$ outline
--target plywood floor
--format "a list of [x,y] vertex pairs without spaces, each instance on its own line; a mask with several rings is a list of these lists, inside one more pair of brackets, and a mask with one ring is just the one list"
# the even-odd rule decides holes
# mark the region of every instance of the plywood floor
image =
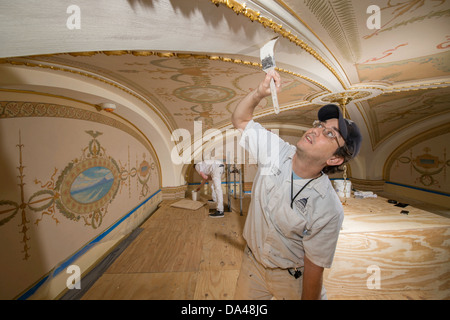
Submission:
[[[238,276],[245,242],[241,236],[249,201],[247,197],[244,201],[244,215],[240,217],[238,200],[233,203],[234,211],[219,219],[208,218],[209,209],[207,205],[195,211],[174,208],[169,206],[174,201],[164,201],[159,209],[141,226],[143,230],[86,293],[82,299],[187,299],[191,300],[214,299],[233,299],[236,281]],[[349,199],[345,207],[345,219],[338,243],[333,267],[325,271],[324,282],[329,299],[450,299],[450,218],[411,205],[405,208],[396,207],[380,197],[376,199]],[[400,210],[408,210],[408,214],[401,214]]]

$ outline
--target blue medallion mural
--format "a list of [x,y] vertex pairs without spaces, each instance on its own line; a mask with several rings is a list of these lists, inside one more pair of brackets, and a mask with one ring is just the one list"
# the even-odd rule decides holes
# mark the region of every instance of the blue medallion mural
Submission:
[[92,167],[79,174],[72,184],[70,190],[70,194],[73,199],[78,202],[84,204],[92,203],[99,200],[105,196],[111,188],[114,181],[114,177],[112,173],[108,168],[102,167]]

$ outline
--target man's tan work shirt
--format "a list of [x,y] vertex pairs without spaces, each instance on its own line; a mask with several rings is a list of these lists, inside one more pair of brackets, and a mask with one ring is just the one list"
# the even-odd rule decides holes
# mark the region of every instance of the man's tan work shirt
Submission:
[[293,180],[292,159],[297,148],[265,129],[259,124],[252,120],[247,125],[242,134],[240,145],[246,149],[257,162],[258,168],[252,187],[252,197],[243,235],[250,249],[258,261],[268,268],[281,268],[286,269],[304,266],[304,254],[316,265],[326,268],[331,267],[341,226],[344,218],[343,207],[327,175],[323,174],[318,178],[309,183],[306,187],[295,199],[291,210],[291,180],[294,196],[310,179]]

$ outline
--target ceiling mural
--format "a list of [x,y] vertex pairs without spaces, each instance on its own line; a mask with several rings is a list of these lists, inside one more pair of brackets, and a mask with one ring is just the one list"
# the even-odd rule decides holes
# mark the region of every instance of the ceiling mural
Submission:
[[[379,29],[373,30],[363,35],[363,39],[369,39],[376,36],[386,34],[390,32],[395,32],[405,26],[410,26],[418,24],[422,24],[422,26],[428,23],[428,20],[435,19],[445,18],[449,16],[449,3],[445,0],[415,0],[397,1],[385,0],[377,2],[377,3],[384,18]],[[367,5],[368,1],[362,1]]]
[[365,110],[370,116],[372,122],[370,127],[373,129],[372,136],[374,139],[373,143],[376,145],[381,141],[398,132],[406,126],[412,126],[431,117],[448,114],[450,103],[450,88],[445,88],[411,91],[384,94],[368,101],[368,106]]
[[450,71],[450,51],[444,52],[429,56],[410,59],[406,60],[383,63],[362,64],[358,64],[357,67],[359,77],[362,82],[369,81],[383,81],[396,82],[417,80],[444,77],[449,75]]
[[317,105],[305,105],[305,106],[291,110],[285,111],[277,115],[272,114],[259,118],[258,121],[265,124],[275,123],[296,125],[300,127],[308,128],[311,127],[313,121],[317,119]]
[[[94,73],[102,77],[107,77],[110,82],[118,82],[142,95],[155,107],[164,114],[172,129],[183,128],[193,132],[194,121],[202,121],[204,129],[229,125],[232,112],[237,102],[256,86],[264,76],[259,62],[250,62],[243,57],[223,58],[205,55],[141,52],[138,56],[125,51],[115,54],[94,53],[76,54],[65,54],[42,57],[29,57],[34,61],[51,63],[63,71],[67,67],[76,68],[86,72]],[[305,99],[305,97],[322,91],[316,84],[310,83],[304,79],[286,72],[280,72],[283,80],[283,89],[279,96],[279,101],[282,108],[292,106]],[[272,102],[269,96],[262,104],[256,112],[272,112]]]

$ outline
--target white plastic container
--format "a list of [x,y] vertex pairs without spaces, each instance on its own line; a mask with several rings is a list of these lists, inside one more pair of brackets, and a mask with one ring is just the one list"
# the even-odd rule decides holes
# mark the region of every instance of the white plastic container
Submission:
[[192,199],[193,201],[197,201],[197,193],[194,189],[192,192]]
[[350,180],[343,181],[345,180],[334,180],[334,187],[339,197],[344,197],[344,187],[346,187],[345,198],[350,198],[352,185],[352,184]]

